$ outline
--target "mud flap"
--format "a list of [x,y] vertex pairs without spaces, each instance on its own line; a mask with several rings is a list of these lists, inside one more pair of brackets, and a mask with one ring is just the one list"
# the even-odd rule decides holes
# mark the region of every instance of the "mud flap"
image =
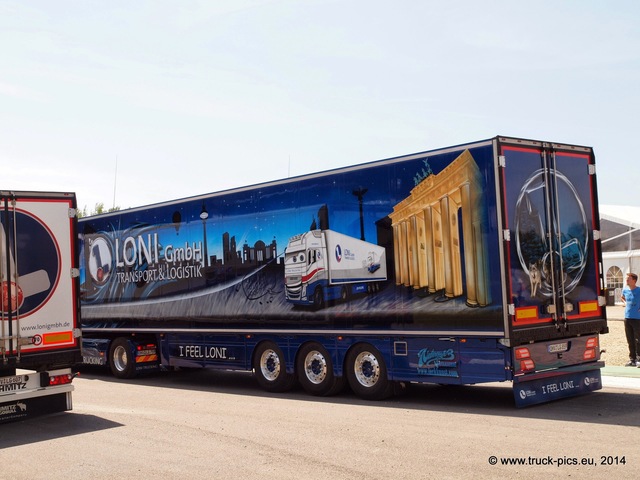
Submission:
[[600,369],[596,369],[580,372],[574,372],[561,374],[533,380],[527,380],[523,379],[519,381],[515,378],[513,388],[514,396],[517,407],[522,407],[549,402],[555,400],[579,395],[598,390],[602,388],[601,373]]
[[8,402],[7,399],[0,402],[0,424],[16,421],[59,412],[68,411],[72,409],[71,391],[64,391],[52,395],[29,397],[31,398],[14,398]]

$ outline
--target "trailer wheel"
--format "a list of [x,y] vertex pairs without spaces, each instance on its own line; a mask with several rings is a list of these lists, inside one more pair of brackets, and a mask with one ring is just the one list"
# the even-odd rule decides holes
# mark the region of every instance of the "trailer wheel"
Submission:
[[321,345],[317,343],[310,343],[303,346],[298,353],[298,358],[296,368],[299,382],[305,391],[311,395],[322,396],[328,396],[337,394],[345,386],[344,377],[338,377],[335,375],[331,358],[327,350]]
[[111,371],[115,377],[123,379],[132,378],[136,376],[135,353],[132,346],[128,340],[124,338],[118,338],[112,342],[109,357],[109,363]]
[[341,299],[343,302],[348,300],[349,298],[349,290],[347,286],[342,286],[341,291]]
[[379,351],[374,347],[368,344],[362,343],[355,345],[348,353],[346,360],[346,374],[348,382],[353,392],[363,399],[372,400],[380,400],[388,397],[393,394],[393,384],[388,380],[387,370],[384,359]]
[[314,292],[313,297],[313,306],[315,310],[319,310],[323,308],[324,306],[324,297],[323,292],[321,287],[317,287]]
[[285,357],[281,349],[274,342],[264,342],[256,347],[253,364],[253,369],[258,383],[261,387],[270,392],[283,392],[292,388],[295,382],[295,375],[287,373]]

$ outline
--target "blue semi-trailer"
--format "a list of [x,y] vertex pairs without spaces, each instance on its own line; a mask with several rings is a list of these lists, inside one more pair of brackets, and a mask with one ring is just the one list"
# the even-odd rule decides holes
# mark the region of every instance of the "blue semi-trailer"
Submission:
[[395,386],[408,383],[468,384],[512,381],[516,405],[524,406],[601,389],[599,335],[607,333],[594,154],[589,147],[502,137],[84,218],[79,221],[81,245],[81,294],[84,362],[110,366],[116,377],[130,377],[144,371],[175,367],[200,367],[253,371],[259,384],[269,391],[285,391],[298,382],[312,395],[331,395],[347,384],[362,398],[379,399],[392,395]]

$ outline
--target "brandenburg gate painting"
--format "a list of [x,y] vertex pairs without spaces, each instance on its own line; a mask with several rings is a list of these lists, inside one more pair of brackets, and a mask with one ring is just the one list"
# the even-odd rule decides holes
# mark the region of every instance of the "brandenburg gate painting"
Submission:
[[[448,299],[466,294],[466,303],[470,306],[485,306],[491,303],[484,235],[485,231],[485,209],[480,170],[470,152],[466,150],[440,173],[429,175],[414,187],[409,196],[396,205],[390,217],[392,221],[396,284],[418,289],[423,288],[432,293],[442,290]],[[466,292],[463,291],[463,260]],[[460,229],[459,218],[462,224]]]

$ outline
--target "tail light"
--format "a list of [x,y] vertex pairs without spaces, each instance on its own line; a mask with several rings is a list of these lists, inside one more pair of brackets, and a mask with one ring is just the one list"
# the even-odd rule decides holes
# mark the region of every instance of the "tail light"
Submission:
[[535,364],[533,360],[531,359],[525,359],[520,361],[520,369],[523,371],[527,371],[534,370],[535,368]]
[[515,360],[520,360],[520,371],[527,372],[525,371],[530,371],[535,369],[535,362],[531,358],[530,350],[526,347],[519,347],[514,350]]
[[67,373],[56,375],[51,375],[47,372],[41,372],[41,386],[57,386],[62,385],[71,384],[73,380],[78,374],[76,373]]
[[597,357],[597,351],[599,344],[598,337],[591,337],[587,339],[587,340],[583,357],[584,360],[595,360]]

